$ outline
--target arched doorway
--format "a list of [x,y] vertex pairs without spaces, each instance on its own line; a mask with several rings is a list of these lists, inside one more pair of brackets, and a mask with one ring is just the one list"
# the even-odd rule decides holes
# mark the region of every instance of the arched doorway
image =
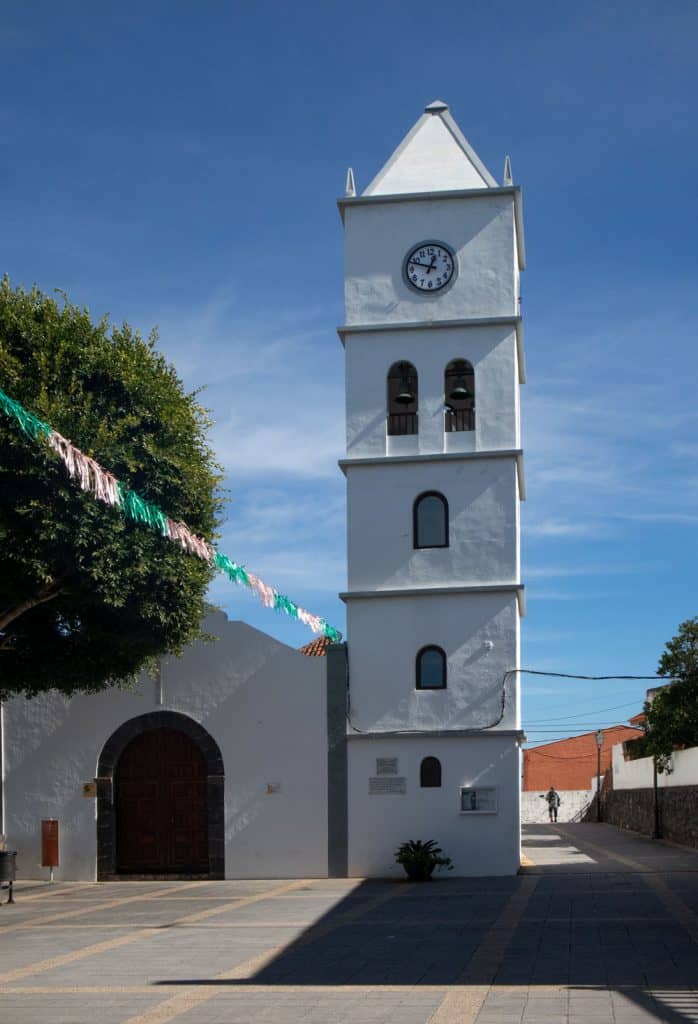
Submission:
[[98,878],[159,877],[189,877],[224,878],[224,851],[223,764],[219,748],[208,732],[194,720],[180,713],[162,711],[140,716],[123,724],[106,743],[99,760],[97,813],[98,821]]
[[205,760],[196,744],[186,734],[174,729],[162,728],[143,733],[127,744],[117,763],[114,781],[114,801],[116,821],[116,871],[121,874],[199,874],[208,872],[207,813],[207,785]]

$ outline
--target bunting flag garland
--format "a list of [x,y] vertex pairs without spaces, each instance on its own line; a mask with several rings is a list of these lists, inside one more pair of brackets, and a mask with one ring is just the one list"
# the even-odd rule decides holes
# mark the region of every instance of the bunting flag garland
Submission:
[[253,591],[265,607],[284,613],[308,626],[314,633],[325,636],[334,642],[341,642],[342,634],[323,619],[307,611],[216,549],[205,540],[193,533],[184,523],[172,520],[156,505],[147,501],[134,491],[128,488],[46,423],[31,413],[0,389],[0,409],[10,418],[15,420],[24,434],[34,442],[46,442],[62,461],[70,477],[97,500],[120,509],[126,518],[146,526],[179,545],[184,551],[212,564],[235,584],[246,586]]

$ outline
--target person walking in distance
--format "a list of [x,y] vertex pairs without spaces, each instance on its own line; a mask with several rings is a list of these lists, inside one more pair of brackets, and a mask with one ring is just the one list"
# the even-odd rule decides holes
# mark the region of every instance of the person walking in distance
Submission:
[[558,811],[561,801],[558,793],[552,784],[544,797],[548,804],[549,818],[551,822],[557,822]]

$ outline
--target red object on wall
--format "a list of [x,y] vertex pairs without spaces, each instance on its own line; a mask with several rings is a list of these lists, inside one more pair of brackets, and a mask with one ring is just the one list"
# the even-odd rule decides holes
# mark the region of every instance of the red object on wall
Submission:
[[59,866],[59,823],[57,819],[44,819],[41,823],[42,866],[51,868]]
[[[597,772],[597,749],[594,732],[525,749],[523,753],[523,790],[545,792],[552,785],[558,790],[588,790],[594,786]],[[633,739],[643,734],[643,730],[626,726],[615,726],[603,730],[604,740],[601,750],[601,775],[611,768],[612,755],[611,750],[614,745]]]

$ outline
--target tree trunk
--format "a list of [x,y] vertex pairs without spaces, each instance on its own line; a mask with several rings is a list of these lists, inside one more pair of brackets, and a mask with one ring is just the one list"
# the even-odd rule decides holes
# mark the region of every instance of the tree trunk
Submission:
[[29,610],[42,603],[52,600],[60,594],[62,589],[62,580],[52,580],[40,590],[32,597],[26,600],[13,608],[6,610],[0,614],[0,632],[4,632],[7,626]]

